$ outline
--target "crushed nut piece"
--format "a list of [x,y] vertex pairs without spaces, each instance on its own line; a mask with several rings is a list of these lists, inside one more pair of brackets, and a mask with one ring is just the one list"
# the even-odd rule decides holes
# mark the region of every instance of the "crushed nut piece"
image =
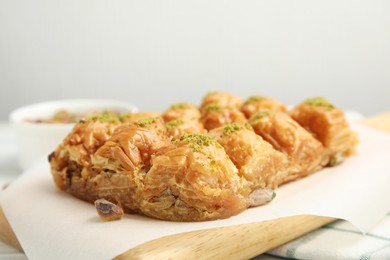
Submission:
[[265,188],[258,188],[251,192],[251,193],[249,196],[249,206],[252,207],[263,205],[268,203],[273,200],[275,196],[275,192],[271,189]]
[[99,199],[94,202],[95,206],[96,209],[99,215],[102,219],[107,221],[118,220],[122,218],[124,214],[123,209],[119,206],[107,200],[103,199]]

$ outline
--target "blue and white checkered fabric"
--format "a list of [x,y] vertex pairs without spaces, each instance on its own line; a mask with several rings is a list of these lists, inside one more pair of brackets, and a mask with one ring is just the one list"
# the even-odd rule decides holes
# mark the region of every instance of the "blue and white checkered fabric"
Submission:
[[270,251],[266,253],[273,255],[286,258],[297,259],[348,259],[371,260],[377,259],[379,260],[390,259],[390,213],[388,213],[382,221],[368,232],[363,234],[354,227],[348,222],[340,220],[322,227],[308,234]]

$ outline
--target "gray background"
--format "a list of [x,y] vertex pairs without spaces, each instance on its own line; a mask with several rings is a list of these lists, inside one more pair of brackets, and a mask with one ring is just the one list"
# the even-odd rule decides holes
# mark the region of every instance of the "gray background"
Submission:
[[6,120],[10,111],[22,105],[53,99],[72,98],[110,98],[133,102],[142,110],[163,110],[172,102],[187,101],[198,103],[207,92],[213,90],[223,90],[232,92],[244,98],[254,94],[272,96],[288,104],[294,104],[310,96],[324,96],[340,108],[357,110],[366,116],[390,109],[389,99],[390,75],[390,1],[332,1],[190,0],[165,1],[157,0],[122,0],[114,1],[92,0],[33,0],[0,0],[0,121]]

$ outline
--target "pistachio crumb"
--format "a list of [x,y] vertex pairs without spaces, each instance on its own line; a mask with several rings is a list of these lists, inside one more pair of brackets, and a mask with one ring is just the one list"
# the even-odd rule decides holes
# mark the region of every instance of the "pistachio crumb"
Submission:
[[196,152],[199,152],[203,146],[210,146],[214,145],[215,146],[220,147],[220,144],[211,136],[206,134],[192,133],[189,134],[185,133],[180,137],[179,141],[183,142],[185,144],[190,144],[191,148]]
[[318,107],[322,107],[330,109],[334,109],[335,107],[324,98],[322,97],[317,97],[313,98],[310,98],[305,100],[304,103],[305,104]]
[[266,110],[262,110],[264,111],[261,111],[257,113],[252,117],[251,117],[249,121],[252,123],[255,122],[260,119],[264,117],[270,116],[272,113],[273,112]]
[[151,125],[155,123],[156,123],[156,122],[158,118],[156,117],[149,117],[141,119],[135,121],[134,123],[142,127],[146,127]]
[[203,109],[207,112],[211,111],[220,110],[226,107],[216,103],[213,103],[208,105]]
[[170,107],[170,109],[185,109],[190,107],[190,104],[185,102],[181,103],[172,104]]
[[118,115],[109,111],[103,111],[102,113],[98,114],[93,114],[89,115],[86,119],[86,121],[95,122],[95,121],[109,123],[120,123],[120,120]]
[[222,135],[227,136],[235,132],[246,128],[241,124],[237,123],[233,123],[231,124],[230,124],[224,127],[222,134]]
[[124,112],[120,114],[119,117],[120,121],[123,122],[127,120],[127,119],[132,117],[133,114],[130,112]]
[[244,104],[249,104],[255,102],[261,101],[267,98],[263,96],[250,96],[245,102]]
[[172,120],[166,123],[165,125],[168,130],[171,130],[178,126],[183,124],[184,123],[182,119],[176,119]]

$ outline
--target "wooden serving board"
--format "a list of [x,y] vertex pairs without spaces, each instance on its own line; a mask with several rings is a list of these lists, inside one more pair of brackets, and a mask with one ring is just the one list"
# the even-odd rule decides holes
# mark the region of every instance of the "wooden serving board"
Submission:
[[[335,218],[307,215],[301,215],[254,223],[189,232],[164,237],[144,243],[118,255],[115,259],[210,259],[232,258],[235,259],[247,259],[253,257],[301,236],[322,226],[336,220]],[[0,209],[0,239],[21,251],[23,251],[22,247],[19,243],[17,238],[9,224],[1,208]],[[361,123],[389,132],[390,132],[390,112],[382,114],[361,121]]]

